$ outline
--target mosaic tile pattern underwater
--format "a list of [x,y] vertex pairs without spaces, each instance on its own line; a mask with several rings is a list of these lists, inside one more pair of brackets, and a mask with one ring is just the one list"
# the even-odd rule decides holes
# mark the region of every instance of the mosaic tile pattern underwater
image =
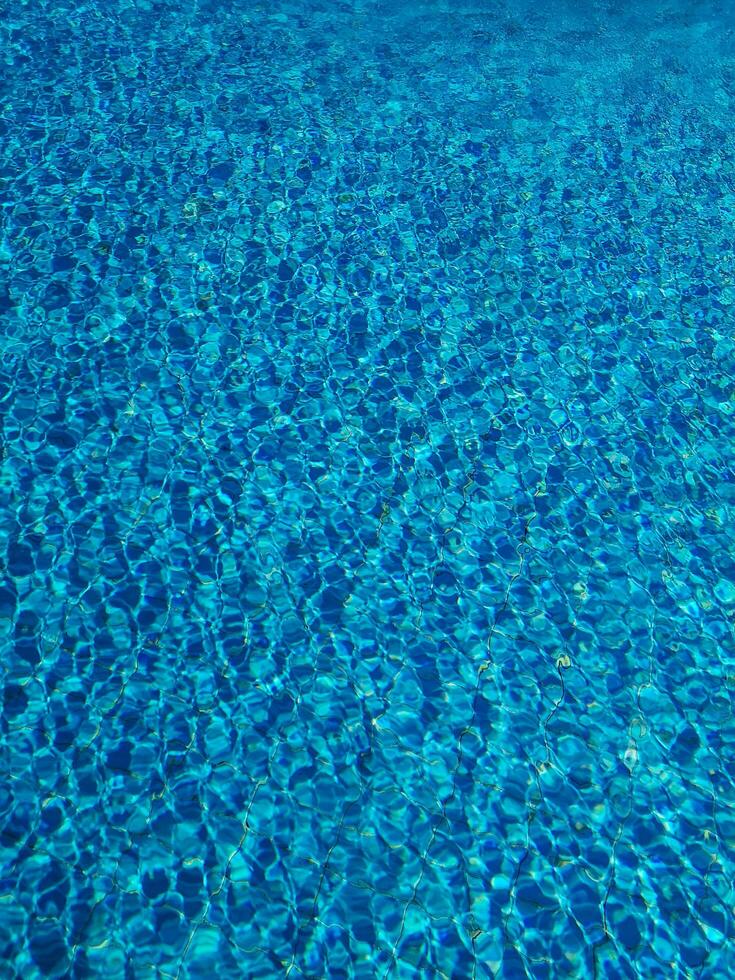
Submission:
[[213,3],[35,0],[2,8],[0,420],[2,424],[0,586],[0,957],[5,975],[23,977],[733,977],[735,670],[733,226],[735,58],[731,7],[710,2],[572,3],[383,0]]

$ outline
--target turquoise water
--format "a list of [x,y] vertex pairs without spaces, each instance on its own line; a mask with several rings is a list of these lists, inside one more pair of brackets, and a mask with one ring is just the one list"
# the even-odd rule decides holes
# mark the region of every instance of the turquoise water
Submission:
[[39,0],[2,6],[0,153],[0,704],[0,973],[3,977],[222,978],[725,978],[735,975],[734,444],[735,18],[728,3],[441,2],[437,0],[194,3]]

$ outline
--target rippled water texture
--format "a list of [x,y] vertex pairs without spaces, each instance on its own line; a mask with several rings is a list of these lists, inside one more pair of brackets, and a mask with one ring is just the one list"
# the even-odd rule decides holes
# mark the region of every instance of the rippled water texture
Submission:
[[0,957],[2,977],[209,978],[725,978],[734,976],[735,502],[734,173],[735,20],[731,4],[403,0],[197,3],[40,0],[2,5],[1,42],[0,421]]

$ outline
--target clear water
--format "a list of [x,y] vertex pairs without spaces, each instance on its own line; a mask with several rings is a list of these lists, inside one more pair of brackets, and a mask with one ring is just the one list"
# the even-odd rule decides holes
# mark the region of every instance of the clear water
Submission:
[[2,425],[0,583],[0,973],[9,977],[481,978],[734,976],[735,508],[735,251],[735,16],[729,3],[338,0],[209,3],[40,0],[2,5],[0,421]]

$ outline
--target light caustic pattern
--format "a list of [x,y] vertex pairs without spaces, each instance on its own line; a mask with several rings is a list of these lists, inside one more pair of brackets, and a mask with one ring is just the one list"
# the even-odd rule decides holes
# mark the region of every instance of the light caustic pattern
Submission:
[[735,446],[733,28],[727,5],[437,2],[187,3],[40,2],[9,6],[2,18],[0,460],[0,957],[8,976],[363,978],[726,977],[733,976],[735,560],[732,556]]

